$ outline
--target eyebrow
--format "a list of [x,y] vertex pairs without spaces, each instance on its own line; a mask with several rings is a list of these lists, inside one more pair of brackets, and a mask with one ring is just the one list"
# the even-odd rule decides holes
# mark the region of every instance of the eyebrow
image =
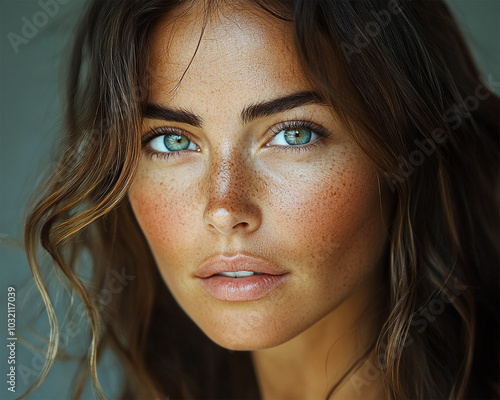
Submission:
[[325,104],[317,93],[310,91],[302,91],[304,92],[299,92],[283,97],[268,101],[261,102],[245,107],[241,114],[241,119],[245,124],[256,119],[269,116],[293,109],[302,106],[312,104]]
[[[293,109],[305,105],[316,104],[327,105],[316,92],[310,91],[303,91],[275,99],[261,102],[247,106],[242,110],[240,117],[242,122],[245,124],[257,119],[269,116]],[[156,119],[175,122],[184,123],[200,128],[203,124],[203,118],[200,116],[184,108],[176,108],[168,107],[153,103],[146,105],[144,116],[145,118]]]
[[203,119],[199,116],[185,109],[165,107],[158,104],[151,103],[146,105],[146,108],[144,114],[144,118],[156,119],[174,122],[185,123],[197,127],[202,127]]

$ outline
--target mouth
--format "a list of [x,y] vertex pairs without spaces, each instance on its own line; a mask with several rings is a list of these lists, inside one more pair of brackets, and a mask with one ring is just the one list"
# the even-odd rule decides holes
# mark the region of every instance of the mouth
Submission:
[[263,275],[263,273],[261,273],[250,271],[236,271],[234,272],[223,272],[213,275],[214,276],[224,276],[232,278],[244,278],[249,276],[258,275]]
[[256,301],[266,296],[276,289],[287,280],[291,276],[288,272],[265,260],[251,256],[248,256],[241,253],[234,257],[226,257],[221,255],[211,258],[203,264],[196,275],[197,279],[203,288],[213,297],[219,300],[224,301],[236,302],[243,301]]

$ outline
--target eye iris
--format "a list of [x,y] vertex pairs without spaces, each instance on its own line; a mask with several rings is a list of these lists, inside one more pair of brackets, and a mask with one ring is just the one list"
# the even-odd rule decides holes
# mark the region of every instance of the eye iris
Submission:
[[165,135],[164,142],[166,148],[170,151],[174,151],[185,150],[189,145],[190,140],[183,136],[174,134],[168,134],[170,135]]
[[284,136],[287,143],[290,144],[300,145],[303,144],[308,143],[310,139],[312,134],[310,130],[303,128],[298,128],[296,129],[291,129],[285,130]]

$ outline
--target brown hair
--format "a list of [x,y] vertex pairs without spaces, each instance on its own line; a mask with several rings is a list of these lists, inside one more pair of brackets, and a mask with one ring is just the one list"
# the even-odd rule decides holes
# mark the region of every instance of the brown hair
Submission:
[[[395,206],[389,231],[390,241],[385,290],[388,313],[376,342],[377,366],[389,399],[445,399],[498,397],[498,281],[498,242],[499,98],[485,85],[450,11],[443,1],[348,0],[253,0],[260,9],[293,24],[295,45],[307,76],[323,97],[337,112],[360,146],[379,168],[382,180],[394,194]],[[135,219],[126,195],[141,156],[140,124],[147,95],[151,30],[162,17],[189,10],[195,0],[152,0],[112,1],[92,0],[77,31],[67,87],[66,127],[59,164],[44,182],[25,222],[25,246],[32,272],[44,300],[50,320],[50,343],[45,367],[28,393],[37,388],[46,377],[58,351],[58,322],[40,272],[36,254],[39,241],[83,303],[92,328],[91,349],[74,384],[75,398],[79,397],[90,373],[98,396],[102,396],[95,369],[105,348],[111,348],[122,361],[128,378],[123,384],[123,398],[149,398],[169,395],[173,398],[259,398],[248,353],[225,350],[211,342],[180,309],[161,279],[147,243]],[[117,275],[133,278],[114,295],[105,310],[100,305],[103,291]],[[78,276],[77,261],[86,251],[92,258],[92,281],[86,286]],[[330,395],[353,371],[367,367],[361,358],[332,389]],[[206,15],[221,1],[206,1]]]

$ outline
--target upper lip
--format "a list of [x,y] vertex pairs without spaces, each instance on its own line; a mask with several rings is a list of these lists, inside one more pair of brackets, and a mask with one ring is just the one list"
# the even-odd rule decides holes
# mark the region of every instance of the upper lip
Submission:
[[199,278],[207,278],[213,275],[223,272],[252,271],[253,272],[272,275],[282,275],[288,272],[272,263],[262,258],[244,254],[243,253],[239,253],[233,256],[229,256],[218,254],[209,258],[205,261],[202,264],[195,274]]

